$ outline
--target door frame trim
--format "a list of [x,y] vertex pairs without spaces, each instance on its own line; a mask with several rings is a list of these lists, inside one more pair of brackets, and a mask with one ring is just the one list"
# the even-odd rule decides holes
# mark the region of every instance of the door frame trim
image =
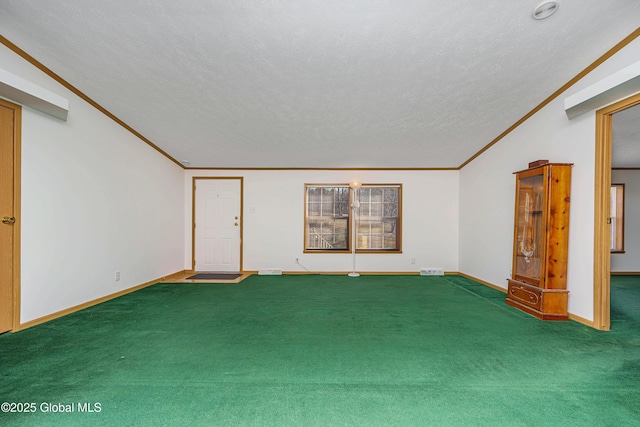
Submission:
[[227,176],[223,177],[201,176],[192,176],[192,203],[191,208],[192,212],[191,227],[192,232],[191,241],[191,255],[192,259],[191,266],[191,271],[195,273],[195,226],[196,204],[196,180],[211,180],[215,179],[220,180],[240,180],[240,233],[239,256],[239,272],[243,273],[243,241],[244,219],[244,176]]
[[11,285],[12,289],[12,328],[9,332],[15,332],[21,329],[20,326],[20,268],[21,264],[20,259],[21,249],[20,251],[21,210],[21,140],[22,118],[22,106],[0,98],[0,105],[14,111],[13,132],[13,214],[16,220],[12,227],[13,234],[12,245],[12,281]]
[[609,225],[607,221],[609,214],[611,175],[613,114],[640,104],[640,93],[629,97],[596,111],[595,177],[594,202],[594,318],[593,327],[600,330],[610,330],[610,270]]

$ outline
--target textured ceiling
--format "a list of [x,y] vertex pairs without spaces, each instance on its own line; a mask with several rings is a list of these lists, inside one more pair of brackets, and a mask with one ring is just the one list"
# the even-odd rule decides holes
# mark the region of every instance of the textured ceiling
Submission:
[[302,167],[325,168],[357,167],[408,168],[458,167],[639,26],[640,0],[562,0],[558,12],[548,20],[536,21],[530,15],[540,0],[433,1],[427,0],[288,0],[151,0],[60,0],[56,1],[4,0],[0,2],[0,33],[179,161],[189,160],[192,167]]

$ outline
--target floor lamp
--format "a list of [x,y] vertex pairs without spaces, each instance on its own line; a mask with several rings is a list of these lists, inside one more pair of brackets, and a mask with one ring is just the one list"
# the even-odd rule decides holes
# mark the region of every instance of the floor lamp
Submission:
[[357,209],[359,208],[358,191],[362,184],[358,182],[350,182],[350,187],[353,191],[351,209],[352,207],[352,237],[353,235],[352,244],[352,248],[353,266],[352,271],[347,275],[350,277],[358,277],[361,275],[356,272],[356,248],[357,240],[356,217]]

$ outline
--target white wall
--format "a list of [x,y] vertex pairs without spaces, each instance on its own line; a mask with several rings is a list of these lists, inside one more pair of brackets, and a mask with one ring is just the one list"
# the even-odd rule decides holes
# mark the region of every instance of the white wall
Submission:
[[[192,177],[197,176],[244,176],[244,247],[243,270],[254,271],[263,268],[280,268],[286,271],[305,271],[294,262],[297,257],[303,265],[311,271],[336,272],[351,271],[352,259],[350,254],[303,254],[304,222],[304,183],[321,183],[338,184],[356,181],[367,183],[400,183],[403,187],[402,229],[402,254],[359,254],[357,258],[357,270],[379,272],[417,272],[420,267],[439,267],[449,271],[458,271],[458,171],[347,171],[247,170],[231,171],[189,170],[186,175],[184,183],[185,195],[185,250],[184,269],[190,269],[192,260],[191,247],[191,217]],[[416,263],[411,265],[411,258],[416,258]]]
[[[175,164],[6,48],[0,45],[0,62],[5,69],[70,100],[70,110],[67,123],[26,107],[22,111],[21,274],[21,319],[22,323],[132,287],[181,270],[184,251],[183,227],[184,171]],[[115,282],[115,271],[121,271],[121,281]]]
[[540,159],[547,159],[553,162],[573,162],[570,228],[568,286],[569,292],[569,312],[589,320],[593,320],[593,273],[595,140],[595,110],[569,121],[563,109],[564,98],[635,62],[640,54],[640,41],[635,40],[525,122],[463,169],[460,175],[460,271],[505,288],[511,267],[514,212],[515,179],[511,172],[527,168],[528,162]]
[[613,170],[611,179],[612,183],[625,184],[624,207],[624,253],[615,253],[611,255],[611,272],[636,272],[640,271],[640,170]]

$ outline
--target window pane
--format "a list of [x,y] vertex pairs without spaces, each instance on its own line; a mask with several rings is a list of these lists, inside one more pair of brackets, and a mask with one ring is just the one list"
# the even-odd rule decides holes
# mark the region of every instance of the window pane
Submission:
[[397,204],[398,200],[398,195],[399,193],[397,187],[396,189],[390,188],[389,191],[384,192],[384,202],[387,203],[393,203]]
[[612,184],[611,188],[610,199],[610,248],[612,252],[624,252],[624,184]]
[[382,216],[382,204],[378,203],[370,203],[369,207],[369,211],[368,213],[369,217],[373,218],[377,218]]
[[305,242],[305,249],[326,251],[337,250],[348,250],[349,216],[349,187],[329,186],[306,186],[306,202],[305,227],[306,231]]
[[399,220],[400,202],[400,186],[363,186],[358,191],[358,198],[360,202],[360,206],[356,213],[356,228],[357,232],[356,249],[361,250],[399,250],[399,237],[397,224]]
[[379,188],[371,188],[370,191],[370,198],[372,202],[380,203],[382,201],[383,189]]

